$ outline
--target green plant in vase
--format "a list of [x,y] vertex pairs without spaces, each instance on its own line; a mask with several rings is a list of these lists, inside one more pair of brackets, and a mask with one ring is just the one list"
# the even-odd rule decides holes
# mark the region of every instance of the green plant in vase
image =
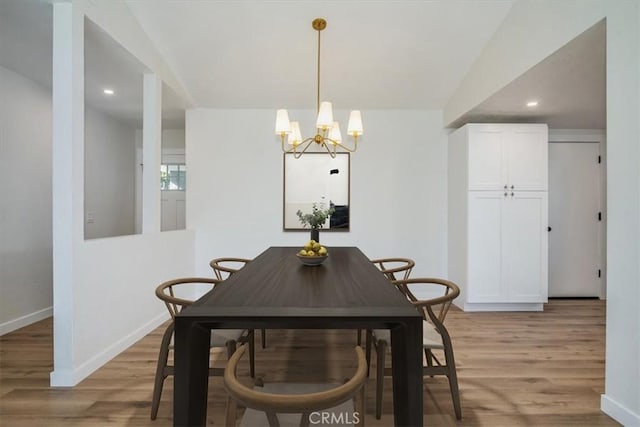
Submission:
[[323,203],[312,203],[312,212],[304,214],[300,209],[296,213],[300,221],[304,228],[311,227],[311,239],[317,242],[319,241],[319,230],[325,223],[328,217],[334,213],[335,209],[331,207],[329,208],[325,208]]

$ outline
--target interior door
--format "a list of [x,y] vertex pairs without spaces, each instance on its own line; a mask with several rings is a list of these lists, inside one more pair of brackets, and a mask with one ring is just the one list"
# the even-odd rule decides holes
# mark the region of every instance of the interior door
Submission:
[[185,195],[185,191],[161,191],[161,231],[168,231],[186,229],[185,212],[185,206],[186,202]]
[[597,272],[601,267],[599,241],[600,186],[598,157],[599,153],[599,143],[562,142],[549,144],[549,224],[551,228],[549,235],[549,297],[599,297],[601,282]]

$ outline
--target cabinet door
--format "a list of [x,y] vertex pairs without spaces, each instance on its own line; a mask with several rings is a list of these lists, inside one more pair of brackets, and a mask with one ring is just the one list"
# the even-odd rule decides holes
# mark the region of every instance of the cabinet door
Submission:
[[503,258],[504,262],[503,277],[503,283],[509,302],[546,302],[548,289],[547,267],[548,263],[547,255],[548,239],[547,231],[548,223],[548,196],[546,192],[517,192],[510,193],[504,201],[503,212]]
[[506,297],[502,287],[502,271],[503,267],[501,242],[502,234],[504,191],[497,192],[493,191],[470,191],[468,198],[468,245],[467,302],[504,302]]
[[469,167],[468,182],[468,190],[502,190],[507,183],[507,175],[502,145],[504,137],[505,129],[501,127],[486,125],[477,125],[469,128],[468,153],[468,163]]
[[524,125],[520,127],[514,125],[505,137],[503,145],[506,157],[507,173],[507,182],[509,190],[522,191],[546,191],[548,187],[548,131],[546,125]]

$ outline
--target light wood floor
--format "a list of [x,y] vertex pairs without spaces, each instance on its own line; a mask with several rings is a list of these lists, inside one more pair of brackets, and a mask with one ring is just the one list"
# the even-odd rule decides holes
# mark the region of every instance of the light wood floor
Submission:
[[[464,313],[456,310],[449,313],[446,324],[452,336],[458,367],[463,419],[458,425],[479,426],[609,426],[618,424],[599,411],[600,395],[604,390],[605,303],[597,300],[556,300],[549,303],[541,313]],[[75,387],[68,389],[49,389],[49,374],[52,369],[52,320],[48,319],[0,338],[0,426],[171,426],[172,404],[172,378],[167,379],[157,421],[149,421],[150,402],[158,347],[164,327],[156,330]],[[266,381],[307,382],[340,381],[353,372],[354,331],[284,331],[267,331],[267,349],[256,348],[257,371]],[[456,425],[446,378],[424,379],[424,422],[426,426]],[[367,424],[371,426],[392,426],[392,395],[390,378],[385,379],[383,418],[379,421],[373,416],[375,380],[372,376],[367,391]],[[210,379],[209,425],[223,425],[223,389],[219,377]],[[245,361],[243,374],[248,377],[248,365]],[[224,355],[213,356],[222,363]]]

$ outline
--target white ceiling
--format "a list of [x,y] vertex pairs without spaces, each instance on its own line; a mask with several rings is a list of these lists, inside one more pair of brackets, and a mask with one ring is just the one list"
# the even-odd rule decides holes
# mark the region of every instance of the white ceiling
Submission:
[[315,17],[327,19],[327,28],[322,33],[321,99],[332,101],[337,109],[405,108],[441,108],[455,90],[459,82],[507,14],[512,4],[510,0],[440,1],[307,1],[200,1],[132,0],[126,3],[170,66],[179,77],[198,106],[220,108],[316,108],[317,33],[310,24]]
[[[606,23],[601,21],[571,41],[508,85],[457,120],[452,127],[457,127],[463,123],[474,122],[530,122],[547,123],[550,128],[581,129],[606,129]],[[527,107],[526,102],[535,100],[539,104],[533,108]]]
[[[227,108],[315,108],[316,93],[316,50],[317,34],[310,26],[315,17],[324,17],[328,22],[327,29],[322,32],[322,98],[333,101],[335,109],[416,108],[442,108],[509,11],[512,0],[361,1],[351,0],[246,1],[128,0],[127,5],[195,102],[196,107]],[[459,119],[456,125],[471,121],[543,121],[556,128],[605,128],[605,30],[602,22],[574,40]],[[13,70],[46,86],[51,87],[51,5],[41,0],[0,0],[0,66]],[[116,89],[121,95],[108,100],[98,91],[107,80],[129,82],[137,89],[143,67],[96,26],[87,25],[87,102],[131,122],[141,123],[141,94],[123,84],[124,89]],[[183,120],[184,103],[165,86],[164,116]],[[523,107],[525,100],[536,97],[541,104],[534,111]]]

